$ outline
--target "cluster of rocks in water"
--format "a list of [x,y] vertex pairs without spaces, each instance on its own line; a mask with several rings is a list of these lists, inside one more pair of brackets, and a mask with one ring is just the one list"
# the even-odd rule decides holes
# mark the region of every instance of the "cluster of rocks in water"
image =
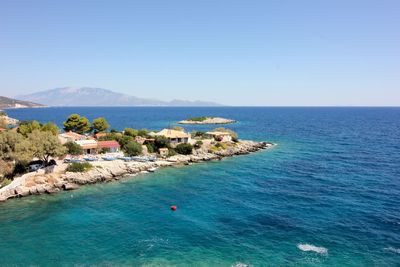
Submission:
[[51,194],[63,190],[73,190],[78,189],[81,185],[118,180],[125,176],[131,176],[139,173],[151,171],[157,168],[180,165],[188,165],[192,163],[209,161],[214,160],[220,160],[225,157],[247,154],[274,146],[274,144],[265,142],[241,141],[237,144],[215,152],[194,151],[193,155],[178,155],[170,157],[166,159],[160,159],[154,162],[125,162],[121,160],[92,162],[93,168],[86,172],[79,173],[67,172],[65,171],[67,164],[61,163],[56,166],[23,175],[14,179],[12,183],[0,189],[0,201],[4,201],[10,198],[23,197],[30,195],[46,194]]

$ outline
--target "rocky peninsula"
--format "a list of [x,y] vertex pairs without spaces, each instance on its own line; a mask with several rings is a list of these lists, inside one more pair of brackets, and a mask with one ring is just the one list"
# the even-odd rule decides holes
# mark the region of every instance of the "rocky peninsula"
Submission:
[[236,123],[237,121],[235,120],[218,117],[195,117],[197,118],[192,118],[185,120],[180,121],[177,123],[182,124],[201,124],[199,125],[208,124],[227,124]]
[[49,167],[17,177],[8,185],[0,189],[0,201],[5,201],[10,198],[25,197],[30,195],[49,194],[55,193],[64,190],[73,190],[78,189],[82,185],[113,181],[118,180],[124,177],[131,177],[139,173],[153,171],[159,168],[171,166],[186,165],[193,163],[215,160],[220,160],[226,157],[247,154],[261,150],[271,148],[274,144],[266,142],[260,142],[239,140],[241,141],[218,150],[210,151],[200,149],[196,150],[190,155],[177,155],[166,158],[159,158],[153,162],[144,162],[130,161],[126,162],[122,160],[108,161],[100,161],[92,162],[93,167],[89,171],[76,173],[66,171],[68,164],[61,161],[57,161],[57,165]]

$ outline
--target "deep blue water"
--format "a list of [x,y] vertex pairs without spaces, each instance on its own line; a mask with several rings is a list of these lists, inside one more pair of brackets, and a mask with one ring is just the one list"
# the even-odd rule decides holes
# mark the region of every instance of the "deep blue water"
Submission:
[[[239,123],[230,126],[243,138],[272,141],[279,144],[274,149],[249,155],[231,158],[218,162],[204,163],[185,167],[164,169],[152,174],[141,175],[123,181],[84,187],[77,191],[18,199],[0,204],[0,266],[30,265],[53,266],[57,265],[148,266],[230,266],[240,263],[256,266],[400,266],[400,108],[48,108],[40,109],[8,110],[9,114],[19,119],[37,119],[41,121],[53,121],[59,124],[71,113],[79,113],[92,119],[104,115],[115,129],[127,127],[160,129],[186,117],[208,115],[238,119]],[[328,249],[327,253],[306,252],[299,249],[298,244],[308,244]],[[178,205],[178,211],[174,213],[169,210],[171,204]],[[208,128],[192,126],[188,130]]]

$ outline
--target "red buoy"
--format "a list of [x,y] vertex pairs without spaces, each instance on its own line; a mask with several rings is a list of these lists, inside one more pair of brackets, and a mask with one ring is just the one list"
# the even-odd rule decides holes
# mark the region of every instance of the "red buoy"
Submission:
[[171,206],[170,208],[172,211],[176,211],[177,210],[177,206],[173,205],[175,206]]

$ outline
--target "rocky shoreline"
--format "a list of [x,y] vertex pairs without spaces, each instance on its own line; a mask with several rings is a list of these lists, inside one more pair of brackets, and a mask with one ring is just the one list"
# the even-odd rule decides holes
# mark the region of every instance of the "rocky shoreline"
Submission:
[[275,144],[266,142],[242,141],[234,145],[212,153],[199,150],[190,155],[178,155],[170,157],[166,159],[159,159],[154,162],[125,162],[121,160],[109,161],[100,161],[91,163],[94,167],[87,172],[81,173],[66,172],[67,163],[58,162],[57,166],[50,167],[15,178],[10,184],[0,189],[0,202],[12,198],[24,197],[32,195],[50,194],[65,190],[73,190],[77,189],[82,185],[118,180],[125,176],[138,174],[139,173],[152,171],[159,168],[171,166],[184,165],[188,165],[192,163],[203,162],[214,160],[220,160],[226,157],[238,155],[242,155],[273,147]]

